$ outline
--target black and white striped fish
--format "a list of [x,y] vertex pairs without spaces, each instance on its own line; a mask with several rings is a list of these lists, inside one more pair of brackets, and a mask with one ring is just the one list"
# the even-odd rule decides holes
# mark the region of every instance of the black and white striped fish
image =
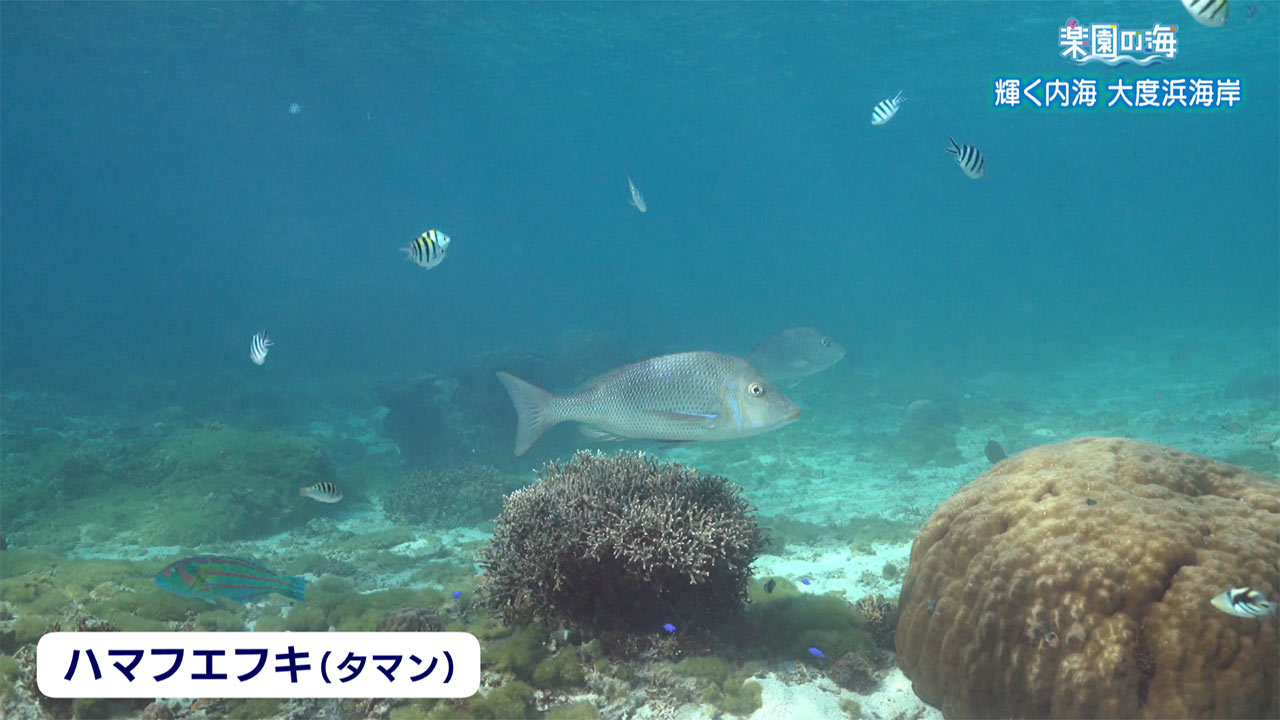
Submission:
[[1228,5],[1228,0],[1182,0],[1182,4],[1196,21],[1207,27],[1221,27],[1227,23],[1229,10]]
[[340,488],[334,483],[326,481],[300,488],[299,495],[304,497],[308,497],[323,503],[335,503],[343,499],[344,495]]
[[884,99],[873,108],[871,119],[872,126],[879,126],[888,123],[896,114],[901,104],[905,99],[900,91],[892,98]]
[[1224,612],[1235,616],[1249,618],[1264,618],[1268,615],[1277,615],[1278,609],[1278,603],[1268,601],[1264,592],[1250,587],[1231,588],[1216,596],[1211,601],[1211,605]]
[[419,266],[428,269],[436,267],[444,260],[447,249],[451,241],[450,237],[438,230],[430,229],[414,240],[409,247],[405,249],[410,259]]
[[268,348],[275,344],[268,338],[265,329],[253,335],[251,341],[250,358],[255,365],[264,365],[268,352]]
[[958,165],[971,179],[980,179],[985,173],[985,162],[980,151],[975,147],[968,145],[960,145],[953,139],[949,137],[952,147],[946,149],[947,152],[953,154]]

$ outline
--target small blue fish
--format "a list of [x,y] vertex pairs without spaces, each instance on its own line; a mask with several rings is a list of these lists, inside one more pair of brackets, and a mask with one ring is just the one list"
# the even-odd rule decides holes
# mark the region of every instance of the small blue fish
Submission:
[[805,578],[801,578],[801,580],[802,584],[807,585],[811,585],[811,579],[807,577],[803,577]]
[[811,647],[807,650],[813,655],[819,658],[825,658],[825,654],[817,648]]
[[453,593],[452,596],[453,599],[457,599],[462,596],[463,592],[464,591],[458,590]]
[[669,633],[674,633],[677,629],[675,625],[670,623],[663,624],[663,629]]

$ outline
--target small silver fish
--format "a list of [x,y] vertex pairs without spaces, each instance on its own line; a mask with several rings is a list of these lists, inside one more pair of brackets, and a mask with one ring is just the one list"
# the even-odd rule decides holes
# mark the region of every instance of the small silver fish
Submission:
[[268,348],[274,344],[268,337],[266,331],[264,330],[253,335],[251,341],[250,359],[255,364],[260,366],[264,364],[268,353]]
[[667,355],[616,368],[587,383],[579,393],[560,397],[502,371],[496,375],[510,395],[518,416],[514,454],[523,455],[551,427],[569,420],[586,424],[595,437],[646,439],[686,442],[737,439],[776,429],[796,420],[802,411],[744,358],[702,351]]
[[871,123],[874,126],[880,126],[889,122],[896,114],[901,104],[905,100],[900,90],[893,98],[885,99],[878,103],[873,109]]
[[299,495],[303,497],[307,497],[321,502],[330,504],[338,502],[343,499],[344,495],[340,488],[335,484],[327,481],[300,488]]
[[445,258],[446,252],[451,242],[451,237],[437,230],[430,229],[414,240],[409,247],[404,249],[410,259],[419,266],[428,269],[438,266]]
[[1250,587],[1231,588],[1216,596],[1211,600],[1211,604],[1216,608],[1230,615],[1246,618],[1264,618],[1269,615],[1276,616],[1280,606],[1275,602],[1268,601],[1264,592]]
[[980,179],[985,173],[985,162],[981,153],[975,146],[957,144],[955,140],[949,137],[952,147],[946,148],[947,152],[955,155],[955,161],[970,179]]
[[821,331],[810,327],[800,327],[787,330],[763,341],[750,351],[745,358],[774,383],[783,386],[793,386],[805,378],[822,371],[838,363],[846,354],[845,348]]
[[640,213],[647,213],[647,205],[643,197],[636,187],[632,179],[628,176],[628,181],[631,197],[630,202]]

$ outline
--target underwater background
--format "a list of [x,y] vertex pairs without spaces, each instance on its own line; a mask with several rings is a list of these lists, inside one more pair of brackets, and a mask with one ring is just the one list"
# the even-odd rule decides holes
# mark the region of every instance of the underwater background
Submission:
[[[941,502],[991,468],[990,440],[1009,453],[1094,434],[1170,445],[1276,478],[1280,465],[1280,5],[1234,3],[1226,28],[1197,25],[1179,2],[556,3],[0,3],[0,697],[7,717],[426,717],[942,716],[916,698],[883,642],[858,680],[834,680],[830,662],[770,645],[768,628],[865,633],[875,602],[897,601],[914,536]],[[582,449],[641,450],[738,484],[770,536],[748,587],[760,648],[684,647],[656,626],[652,642],[602,644],[577,628],[502,622],[472,599],[504,496],[537,480],[533,471]],[[406,608],[424,608],[432,626],[474,631],[485,649],[486,694],[467,703],[316,701],[51,701],[32,692],[33,643],[51,628],[391,630]],[[626,362],[693,349],[743,355],[765,338],[799,325],[819,328],[847,348],[843,361],[785,391],[804,411],[798,423],[751,438],[673,447],[648,441],[597,442],[567,423],[515,458],[515,410],[493,373],[502,370],[561,393]],[[1176,78],[1240,78],[1243,102],[1229,109],[996,108],[992,83],[1002,77]],[[211,604],[163,591],[152,579],[168,563],[198,554],[254,558],[277,572],[310,580],[306,600]],[[1059,56],[1058,29],[1070,18],[1134,28],[1178,24],[1178,56],[1153,68],[1078,66]],[[440,266],[418,268],[400,251],[430,227],[453,239]],[[988,172],[974,182],[947,155],[948,137],[981,149]],[[796,609],[785,622],[764,613],[776,592],[848,600]],[[871,108],[901,90],[907,99],[889,124],[872,126]],[[335,504],[298,496],[298,488],[330,481],[344,492]],[[249,362],[250,336],[265,329],[274,343],[264,365]],[[629,203],[628,178],[643,195],[646,212]]]

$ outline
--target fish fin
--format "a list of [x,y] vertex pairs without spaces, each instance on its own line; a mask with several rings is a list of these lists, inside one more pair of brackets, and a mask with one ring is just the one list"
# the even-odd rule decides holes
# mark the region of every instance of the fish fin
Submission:
[[697,425],[709,424],[719,417],[719,413],[711,412],[677,411],[654,411],[647,414],[659,417],[666,420]]
[[620,441],[626,439],[621,436],[593,427],[584,425],[580,427],[580,432],[584,435],[595,440],[607,442]]
[[294,576],[287,578],[289,585],[289,591],[285,594],[289,597],[301,601],[305,601],[305,593],[308,582],[306,579],[300,576]]
[[552,416],[548,411],[548,405],[556,398],[553,394],[505,372],[498,371],[496,376],[506,389],[510,396],[518,416],[514,453],[517,457],[525,454],[547,430],[559,423],[560,419]]

